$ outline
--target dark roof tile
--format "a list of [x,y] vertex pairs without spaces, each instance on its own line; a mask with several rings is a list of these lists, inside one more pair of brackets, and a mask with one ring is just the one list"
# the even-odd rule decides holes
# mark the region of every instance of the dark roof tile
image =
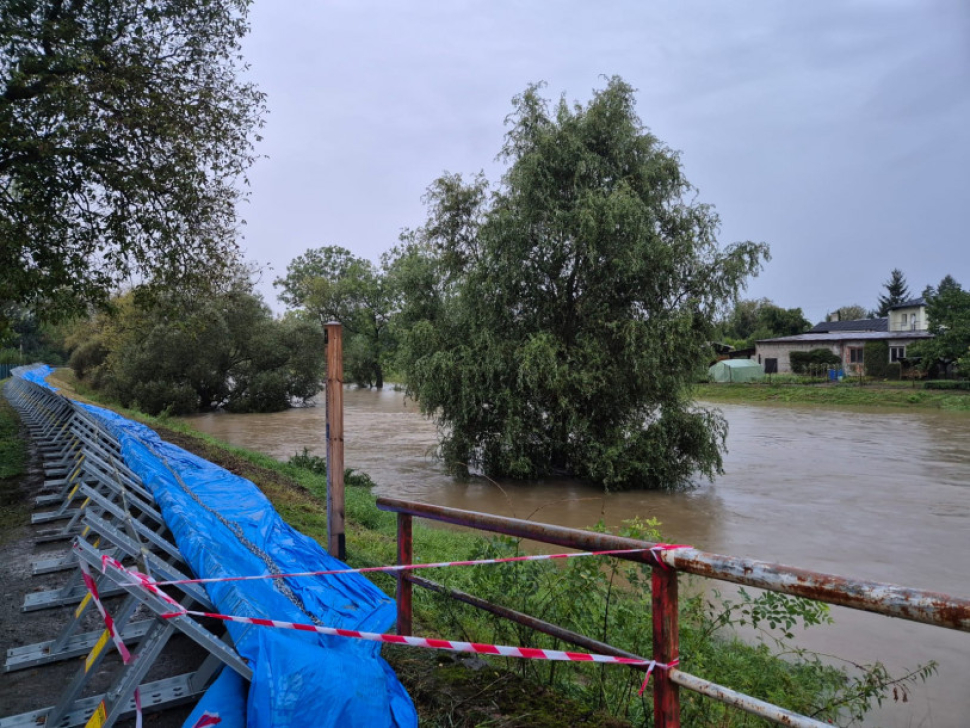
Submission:
[[876,318],[874,319],[865,319],[844,321],[824,322],[818,324],[806,333],[852,332],[850,331],[888,331],[888,318]]

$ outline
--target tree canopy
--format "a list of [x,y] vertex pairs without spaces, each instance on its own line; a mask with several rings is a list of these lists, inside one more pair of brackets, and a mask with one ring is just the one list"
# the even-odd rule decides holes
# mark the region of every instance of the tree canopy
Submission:
[[130,293],[113,300],[112,311],[79,321],[67,341],[71,353],[70,364],[77,376],[117,398],[123,405],[137,407],[153,415],[165,410],[178,414],[219,406],[237,412],[276,411],[288,408],[293,400],[305,401],[319,391],[323,368],[324,350],[321,331],[314,324],[294,318],[275,320],[259,296],[253,293],[249,281],[238,279],[223,290],[204,289],[176,295],[181,299],[166,306],[141,306],[136,296]]
[[965,376],[970,376],[970,291],[965,291],[953,277],[947,275],[936,288],[928,288],[924,293],[929,332],[934,335],[933,339],[921,342],[910,349],[910,356],[922,356],[921,369],[930,369],[937,361],[947,365],[955,365],[958,371]]
[[898,268],[891,271],[890,279],[884,283],[886,294],[879,296],[878,301],[877,316],[882,317],[888,316],[890,308],[906,301],[911,297],[903,274]]
[[241,80],[240,40],[247,30],[248,0],[87,0],[20,0],[0,6],[0,270],[0,302],[30,303],[41,299],[46,313],[82,309],[86,302],[106,302],[117,284],[135,275],[167,287],[195,276],[209,278],[236,262],[236,204],[264,110],[263,95],[251,84]]
[[322,324],[335,320],[342,324],[347,334],[344,350],[347,375],[360,385],[383,387],[385,359],[392,342],[388,329],[393,301],[385,265],[379,268],[369,261],[355,256],[348,250],[339,246],[326,246],[310,250],[294,259],[287,267],[287,275],[274,281],[274,285],[282,289],[279,298],[290,307],[307,312]]
[[766,298],[756,300],[744,299],[736,301],[727,313],[719,321],[717,334],[725,343],[729,343],[739,348],[750,348],[758,340],[801,334],[811,328],[811,323],[805,318],[801,308],[784,309]]
[[[849,304],[851,305],[842,306],[837,309],[840,321],[851,321],[860,320],[872,317],[868,311],[862,306],[858,304]],[[887,314],[879,314],[883,316]]]
[[611,489],[681,486],[697,472],[711,476],[720,469],[726,424],[720,415],[691,403],[691,382],[707,360],[715,312],[731,300],[767,257],[766,245],[745,242],[722,248],[717,244],[718,218],[710,206],[695,202],[676,155],[650,134],[636,114],[633,88],[615,77],[585,105],[546,102],[535,85],[516,98],[500,159],[509,164],[500,183],[493,186],[481,174],[469,181],[449,174],[433,183],[428,192],[429,219],[401,256],[404,309],[410,327],[400,353],[409,393],[441,427],[440,454],[456,474],[478,469],[490,475],[531,478],[564,471]]

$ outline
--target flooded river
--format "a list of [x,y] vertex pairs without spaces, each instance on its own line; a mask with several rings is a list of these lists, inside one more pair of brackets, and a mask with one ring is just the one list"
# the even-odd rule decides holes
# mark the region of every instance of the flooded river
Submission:
[[[970,415],[754,405],[718,405],[730,423],[725,475],[686,493],[635,492],[606,495],[572,481],[549,481],[536,485],[492,484],[482,480],[456,484],[430,458],[436,431],[398,391],[345,390],[346,464],[369,474],[377,484],[378,494],[576,527],[587,527],[602,518],[611,527],[634,516],[659,518],[665,539],[716,552],[970,597]],[[892,728],[970,726],[970,635],[833,607],[836,626],[814,628],[803,637],[804,646],[862,663],[881,660],[894,672],[936,659],[941,671],[927,685],[914,688],[908,703],[887,706],[875,712],[866,723]],[[264,415],[209,414],[191,418],[192,425],[225,441],[285,459],[305,448],[316,454],[325,453],[323,406]]]

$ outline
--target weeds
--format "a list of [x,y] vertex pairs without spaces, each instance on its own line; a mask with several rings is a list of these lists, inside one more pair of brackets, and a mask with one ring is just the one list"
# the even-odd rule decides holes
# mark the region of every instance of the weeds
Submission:
[[21,477],[25,471],[27,455],[26,444],[21,434],[19,418],[4,396],[0,395],[0,543],[4,542],[14,534],[17,525],[23,522],[28,509],[21,491]]

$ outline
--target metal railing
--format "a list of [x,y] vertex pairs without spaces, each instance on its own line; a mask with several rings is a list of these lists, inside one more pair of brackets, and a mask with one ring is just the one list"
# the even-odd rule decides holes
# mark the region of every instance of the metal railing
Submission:
[[[970,599],[883,583],[853,579],[771,563],[709,553],[691,548],[649,552],[656,544],[633,539],[451,508],[388,498],[378,498],[377,508],[398,514],[397,550],[399,564],[413,564],[412,518],[417,517],[584,551],[647,549],[641,553],[615,557],[652,565],[653,660],[660,664],[670,664],[679,656],[678,613],[678,571],[705,577],[970,633]],[[674,668],[654,671],[654,720],[656,728],[677,728],[680,724],[679,687],[684,688],[782,725],[815,728],[828,725]],[[397,573],[397,630],[400,635],[412,634],[412,585],[421,586],[568,642],[602,654],[630,657],[638,656],[552,624],[405,572]]]

